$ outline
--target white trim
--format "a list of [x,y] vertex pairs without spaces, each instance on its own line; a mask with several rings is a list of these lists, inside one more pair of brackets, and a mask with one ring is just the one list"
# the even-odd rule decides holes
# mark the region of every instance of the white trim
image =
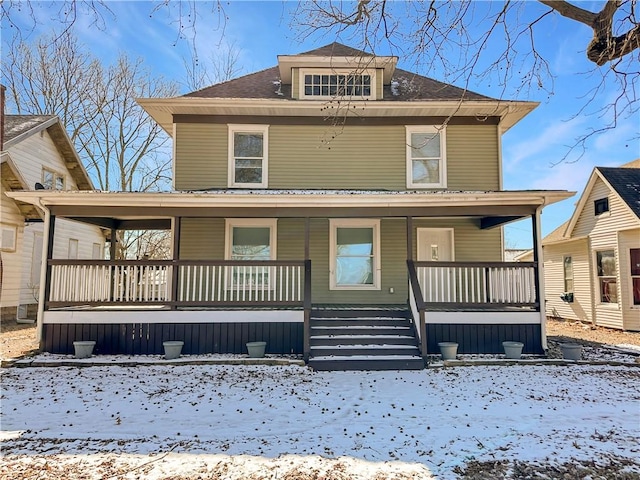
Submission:
[[[446,126],[438,127],[431,125],[420,126],[416,125],[405,125],[406,133],[406,182],[407,188],[418,189],[443,188],[447,188],[447,169],[446,146]],[[414,183],[413,176],[412,138],[411,136],[416,133],[436,133],[440,136],[439,181],[436,183]]]
[[225,221],[225,260],[231,260],[232,242],[232,227],[253,227],[264,228],[266,227],[270,229],[270,259],[273,260],[277,259],[277,219],[245,218],[227,218]]
[[[330,67],[298,68],[298,98],[305,100],[331,100],[335,99],[342,100],[376,100],[377,73],[376,69],[362,68],[356,66],[356,68],[336,68]],[[367,96],[362,95],[358,96],[354,95],[305,95],[305,84],[304,79],[305,75],[369,75],[370,79],[370,90],[371,94]]]
[[455,249],[454,232],[454,228],[423,228],[421,227],[416,229],[416,237],[417,245],[416,252],[418,261],[423,261],[428,257],[420,254],[423,253],[421,250],[421,236],[428,233],[433,232],[446,232],[450,233],[449,237],[450,241],[451,257],[450,261],[455,261]]
[[[618,247],[603,247],[594,249],[591,251],[594,269],[592,273],[594,280],[593,287],[593,297],[596,308],[616,309],[617,311],[621,306],[621,294],[620,287],[621,285],[619,257]],[[616,282],[616,302],[603,302],[602,300],[600,288],[600,279],[601,277],[598,273],[598,266],[597,253],[612,251],[614,255],[614,258],[616,271],[614,276],[602,276],[604,278],[615,278]]]
[[[268,137],[269,125],[257,124],[228,124],[228,187],[255,188],[268,188],[268,159],[269,141]],[[263,137],[262,176],[262,183],[235,183],[235,166],[234,143],[234,133],[261,133]]]
[[49,324],[122,324],[145,323],[153,324],[186,323],[272,323],[280,322],[297,323],[304,322],[304,312],[300,310],[209,310],[175,311],[150,309],[141,311],[137,310],[103,310],[95,309],[91,310],[51,311],[44,312],[44,323]]
[[512,324],[516,325],[527,324],[541,324],[541,315],[537,312],[450,312],[428,311],[424,318],[427,324],[475,324],[489,325],[494,324],[499,325]]
[[[330,219],[329,252],[330,290],[381,290],[381,260],[380,237],[380,219]],[[373,262],[372,266],[373,274],[373,285],[337,285],[336,280],[337,232],[337,228],[371,228],[373,231]]]

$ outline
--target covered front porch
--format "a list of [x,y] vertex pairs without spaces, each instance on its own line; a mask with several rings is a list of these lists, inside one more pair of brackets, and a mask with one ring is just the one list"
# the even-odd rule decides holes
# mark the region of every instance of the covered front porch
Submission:
[[[314,354],[314,319],[330,317],[326,311],[353,311],[338,318],[371,318],[378,309],[401,309],[420,357],[437,352],[437,341],[459,341],[463,353],[491,353],[504,340],[524,340],[530,353],[544,349],[544,318],[540,308],[540,207],[567,197],[568,192],[429,192],[267,192],[182,192],[154,194],[51,192],[15,192],[17,198],[44,208],[47,244],[40,288],[39,330],[44,351],[71,353],[73,340],[97,340],[96,353],[161,354],[162,340],[184,340],[186,354],[243,353],[246,341],[267,340],[269,354],[300,354],[306,361]],[[60,216],[110,229],[113,240],[121,230],[164,229],[171,232],[173,258],[164,260],[115,259],[115,242],[111,242],[111,260],[55,259],[51,253],[56,221]],[[496,262],[495,253],[484,262],[482,248],[464,247],[467,259],[446,261],[420,259],[419,230],[451,224],[462,232],[460,243],[473,245],[474,233],[493,230],[509,221],[531,218],[535,261],[527,263]],[[196,258],[184,244],[196,238],[208,245],[203,236],[184,233],[198,223],[220,219],[274,219],[278,224],[278,254],[274,260],[240,260]],[[363,292],[329,288],[331,264],[326,229],[331,219],[365,219],[379,221],[379,256],[372,259],[372,275],[381,275],[377,284]],[[211,234],[212,243],[223,237]]]

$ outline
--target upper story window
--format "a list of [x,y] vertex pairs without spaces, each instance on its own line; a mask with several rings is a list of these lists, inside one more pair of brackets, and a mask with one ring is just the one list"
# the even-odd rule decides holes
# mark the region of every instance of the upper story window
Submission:
[[59,174],[49,169],[43,168],[42,175],[42,184],[46,189],[65,190],[65,179],[64,175]]
[[300,98],[321,99],[329,99],[339,97],[355,97],[355,99],[373,99],[375,96],[375,76],[368,70],[355,72],[341,71],[337,71],[334,69],[319,69],[315,70],[301,70],[301,90]]
[[599,199],[594,201],[594,207],[595,215],[597,216],[609,211],[609,206],[608,197],[604,197],[606,198]]
[[444,127],[438,128],[434,126],[406,126],[407,188],[446,188],[446,131]]
[[229,125],[229,174],[228,183],[230,187],[267,188],[268,160],[268,125]]

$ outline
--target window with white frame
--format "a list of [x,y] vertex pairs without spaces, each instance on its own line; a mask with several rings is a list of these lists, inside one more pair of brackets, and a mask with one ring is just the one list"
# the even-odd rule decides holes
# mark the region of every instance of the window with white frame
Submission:
[[46,189],[57,190],[65,190],[65,176],[43,167],[42,174],[42,184]]
[[444,127],[426,126],[406,126],[407,188],[446,188],[446,132]]
[[[276,259],[277,219],[226,219],[226,259],[231,260],[256,261],[266,261]],[[258,285],[269,286],[270,271],[271,267],[259,265],[239,266],[231,267],[228,277],[229,287],[241,289]]]
[[267,188],[268,179],[268,125],[228,125],[229,131],[229,174],[228,183],[230,187],[261,188]]
[[375,71],[364,70],[360,71],[354,71],[330,69],[302,69],[300,72],[300,98],[317,99],[328,99],[340,97],[350,97],[356,99],[374,99],[375,95]]
[[632,295],[633,305],[640,306],[640,248],[631,248],[630,251],[630,268],[632,291]]
[[363,219],[338,219],[330,221],[330,288],[336,290],[379,290],[381,285],[380,278],[380,221]]
[[597,273],[600,296],[600,303],[618,303],[617,284],[616,267],[615,250],[596,251],[596,261]]
[[564,284],[564,293],[573,293],[573,277],[572,256],[564,256],[563,259]]

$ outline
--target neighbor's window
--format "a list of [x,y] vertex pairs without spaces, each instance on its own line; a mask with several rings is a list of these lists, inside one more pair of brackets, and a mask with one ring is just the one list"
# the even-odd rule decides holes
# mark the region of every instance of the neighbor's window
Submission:
[[564,283],[564,293],[573,293],[573,277],[572,256],[565,256],[563,259]]
[[69,239],[68,250],[68,259],[77,259],[78,257],[78,247],[79,243],[77,239]]
[[[226,258],[231,260],[252,261],[268,261],[276,258],[276,219],[261,220],[245,219],[228,219],[226,223],[227,237],[227,251]],[[242,288],[258,285],[268,285],[271,267],[258,265],[251,266],[236,266],[231,268],[229,279],[232,286]]]
[[343,219],[330,221],[330,254],[331,261],[330,272],[332,289],[351,289],[355,290],[368,289],[380,290],[380,257],[379,220]]
[[596,252],[596,260],[597,272],[601,303],[618,303],[617,294],[616,265],[615,254],[615,250],[608,250]]
[[407,188],[446,188],[446,176],[445,129],[432,126],[406,126],[407,158]]
[[268,125],[229,125],[229,187],[267,187],[268,143]]
[[609,205],[608,198],[603,198],[594,201],[594,205],[595,215],[597,216],[609,211]]
[[65,177],[51,170],[45,168],[42,172],[42,183],[45,189],[65,190]]
[[633,301],[633,305],[640,305],[640,248],[630,249],[630,267]]
[[349,73],[339,74],[320,71],[316,73],[311,73],[305,71],[303,75],[303,97],[323,97],[327,98],[336,97],[361,97],[366,98],[372,96],[372,75],[368,73]]
[[101,244],[99,243],[93,243],[92,248],[92,259],[103,259],[103,249]]
[[12,225],[2,225],[0,231],[0,250],[4,251],[13,252],[16,250],[17,240],[17,227]]

